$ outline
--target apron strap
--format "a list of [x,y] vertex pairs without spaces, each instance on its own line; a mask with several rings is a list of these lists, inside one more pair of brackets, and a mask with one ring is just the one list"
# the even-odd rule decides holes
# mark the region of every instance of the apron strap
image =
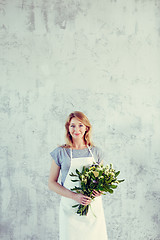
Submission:
[[88,148],[93,158],[94,158],[94,157],[89,145],[87,145]]

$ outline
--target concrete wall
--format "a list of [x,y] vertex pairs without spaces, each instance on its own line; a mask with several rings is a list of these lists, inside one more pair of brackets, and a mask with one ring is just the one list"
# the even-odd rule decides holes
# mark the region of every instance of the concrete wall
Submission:
[[58,218],[59,196],[48,190],[48,178],[51,160],[49,153],[59,144],[64,143],[64,125],[66,118],[71,111],[78,110],[83,111],[89,118],[93,126],[93,141],[106,152],[105,162],[112,162],[116,169],[121,169],[121,177],[126,179],[125,183],[121,184],[113,195],[104,196],[104,206],[109,240],[160,240],[160,183],[160,85],[160,0],[154,0],[70,0],[66,1],[58,0],[0,0],[0,77],[1,145],[0,151],[1,159],[0,167],[1,187],[1,227],[0,240],[58,240]]

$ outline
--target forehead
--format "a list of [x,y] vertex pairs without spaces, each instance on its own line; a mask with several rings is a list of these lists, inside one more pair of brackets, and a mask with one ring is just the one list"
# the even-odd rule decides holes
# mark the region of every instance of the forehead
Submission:
[[70,122],[70,124],[74,124],[72,123],[77,124],[81,124],[79,123],[84,124],[75,117],[73,117]]

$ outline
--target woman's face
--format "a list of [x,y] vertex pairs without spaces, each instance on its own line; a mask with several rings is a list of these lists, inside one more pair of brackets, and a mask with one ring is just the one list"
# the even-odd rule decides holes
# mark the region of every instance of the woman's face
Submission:
[[76,140],[77,139],[83,138],[84,135],[87,129],[87,128],[84,124],[74,117],[73,117],[70,122],[69,129],[70,135],[71,133],[72,138]]

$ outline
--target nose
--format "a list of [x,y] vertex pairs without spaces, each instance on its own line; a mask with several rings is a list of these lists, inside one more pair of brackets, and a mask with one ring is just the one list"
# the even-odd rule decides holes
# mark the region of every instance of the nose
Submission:
[[80,128],[78,127],[80,126],[75,126],[75,129],[74,129],[76,133],[78,133]]

